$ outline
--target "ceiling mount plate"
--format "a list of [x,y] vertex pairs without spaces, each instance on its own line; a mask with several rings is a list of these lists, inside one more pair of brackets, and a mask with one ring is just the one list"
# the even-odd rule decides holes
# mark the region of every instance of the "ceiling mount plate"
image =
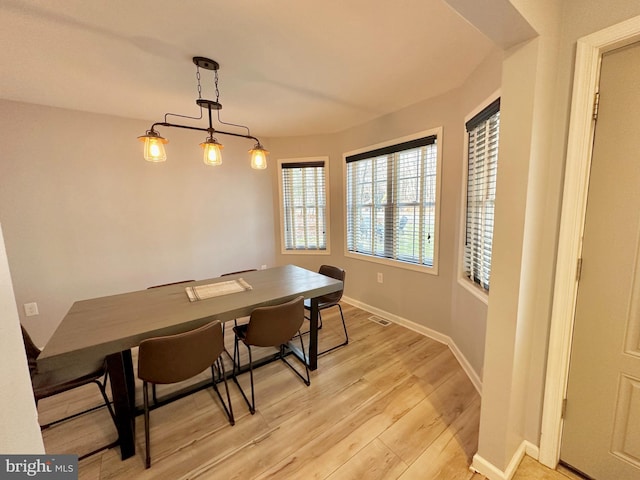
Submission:
[[204,57],[193,57],[193,63],[197,65],[198,67],[203,68],[209,70],[218,70],[219,68],[219,64],[215,61],[211,59]]
[[221,110],[222,106],[220,102],[204,99],[198,98],[200,99],[196,99],[196,104],[201,107],[205,107],[211,110]]

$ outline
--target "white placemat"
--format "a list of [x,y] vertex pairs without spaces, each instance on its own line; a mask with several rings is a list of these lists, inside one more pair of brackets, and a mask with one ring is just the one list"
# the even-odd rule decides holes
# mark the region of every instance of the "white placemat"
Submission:
[[233,280],[196,286],[185,287],[185,290],[191,302],[192,302],[229,294],[252,290],[252,287],[243,278]]

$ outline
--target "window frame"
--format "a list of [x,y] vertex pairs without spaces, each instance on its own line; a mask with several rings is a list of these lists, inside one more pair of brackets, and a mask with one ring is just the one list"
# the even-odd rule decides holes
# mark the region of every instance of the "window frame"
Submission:
[[466,124],[475,117],[488,108],[495,102],[501,98],[501,91],[497,90],[481,103],[464,118],[463,132],[464,142],[464,152],[462,170],[462,186],[461,191],[459,241],[458,266],[458,283],[483,303],[488,305],[489,297],[489,291],[484,289],[481,285],[471,280],[466,274],[464,266],[465,262],[466,220],[467,204],[468,174],[469,152],[469,135],[466,129]]
[[[418,132],[412,134],[356,149],[343,154],[343,210],[344,220],[343,227],[344,253],[345,257],[416,271],[438,276],[439,266],[440,223],[442,168],[443,130],[442,126]],[[436,154],[434,225],[433,233],[434,237],[433,266],[421,265],[374,255],[349,251],[347,234],[348,228],[348,209],[347,158],[360,154],[380,149],[431,136],[436,137],[436,142],[437,147]]]
[[[279,159],[278,164],[279,209],[280,223],[280,238],[281,254],[286,255],[331,255],[330,240],[330,211],[329,160],[329,156],[315,156],[310,157]],[[287,249],[286,244],[284,200],[283,171],[283,164],[312,163],[323,162],[324,176],[325,202],[325,239],[326,249]]]

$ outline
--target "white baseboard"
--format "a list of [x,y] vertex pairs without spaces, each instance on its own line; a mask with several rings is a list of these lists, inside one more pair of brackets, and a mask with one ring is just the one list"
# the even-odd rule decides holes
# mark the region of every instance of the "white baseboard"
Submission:
[[525,454],[530,457],[537,461],[539,460],[539,447],[531,443],[532,442],[525,441]]
[[514,454],[506,469],[503,471],[498,468],[478,454],[475,454],[470,468],[473,471],[485,476],[490,480],[511,480],[514,476],[525,454],[537,460],[539,453],[539,448],[528,441],[523,441]]
[[441,343],[446,344],[450,349],[480,395],[482,394],[482,383],[480,377],[456,345],[452,338],[439,332],[396,315],[385,311],[348,297],[343,296],[342,301],[378,316],[382,317]]

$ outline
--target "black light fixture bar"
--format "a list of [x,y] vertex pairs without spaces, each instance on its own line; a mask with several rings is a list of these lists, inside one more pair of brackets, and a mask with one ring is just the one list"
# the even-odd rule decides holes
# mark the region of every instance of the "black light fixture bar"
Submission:
[[174,124],[166,122],[160,122],[152,124],[151,130],[154,130],[156,126],[181,128],[218,134],[239,137],[253,140],[260,144],[259,139],[254,136],[218,130],[211,127],[209,128],[198,127],[185,125]]

